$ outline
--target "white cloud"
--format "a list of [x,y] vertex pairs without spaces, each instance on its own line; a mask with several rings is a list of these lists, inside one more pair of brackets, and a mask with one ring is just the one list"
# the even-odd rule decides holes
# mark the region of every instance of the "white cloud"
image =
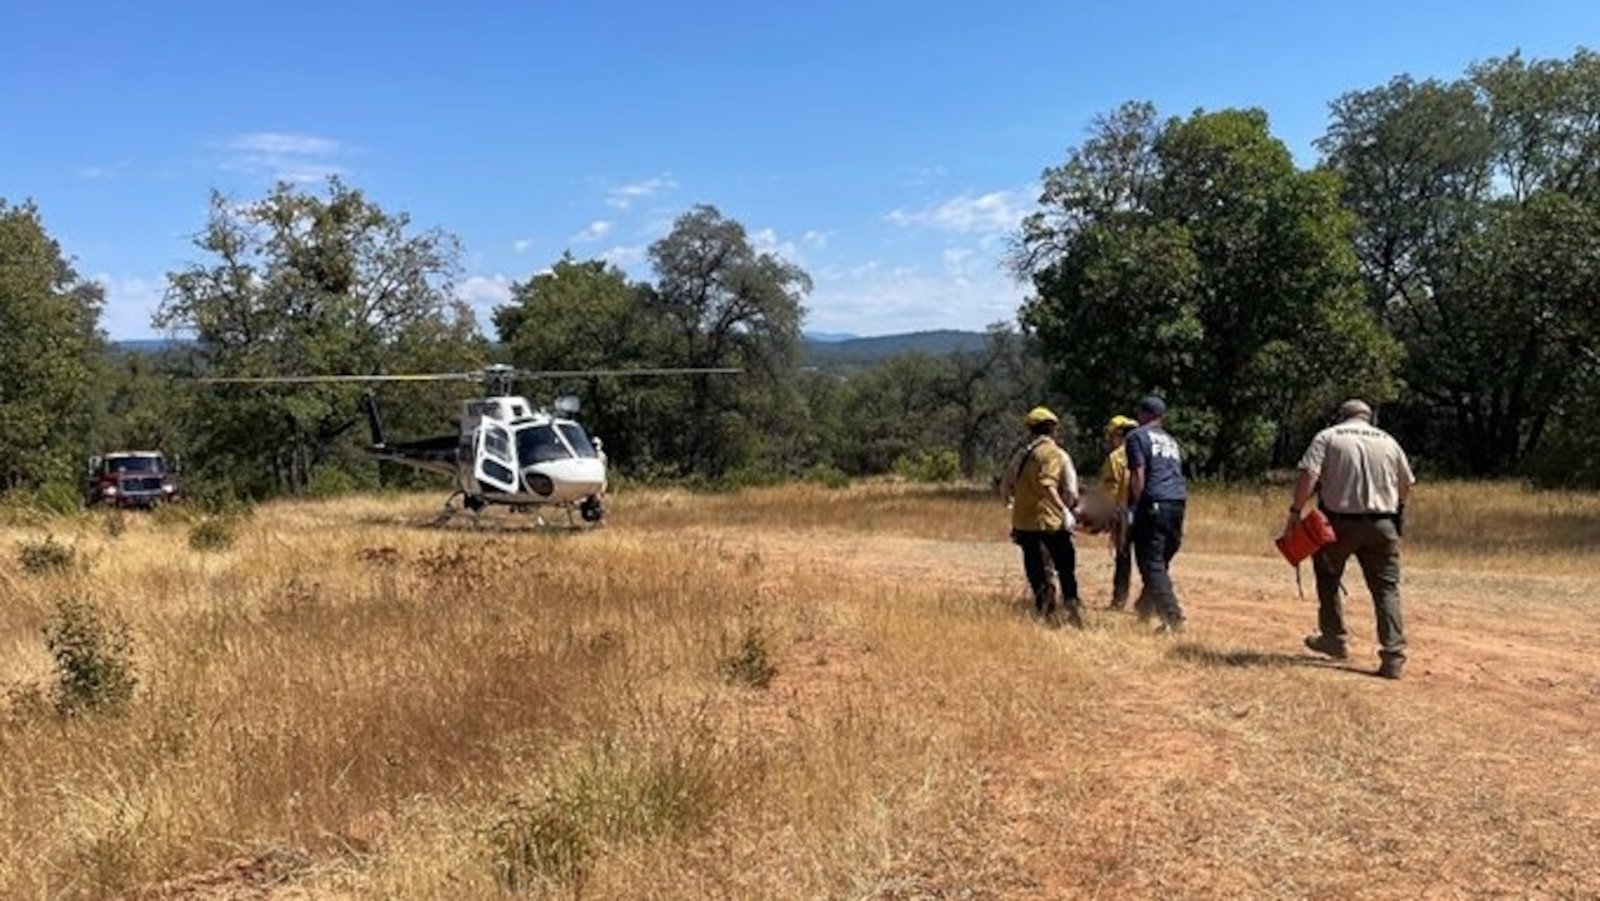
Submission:
[[787,261],[803,267],[808,267],[807,251],[819,251],[826,248],[830,237],[830,233],[815,230],[804,231],[798,239],[781,238],[774,228],[767,227],[748,234],[750,243],[756,251],[775,255]]
[[165,294],[166,284],[164,279],[139,276],[118,276],[102,273],[92,276],[91,280],[100,283],[105,291],[105,301],[102,313],[102,326],[113,341],[152,337],[158,334],[151,321]]
[[947,176],[947,170],[941,165],[915,167],[910,170],[902,181],[903,185],[914,187],[926,186]]
[[966,247],[946,247],[941,254],[941,260],[948,274],[958,277],[965,277],[971,274],[972,262],[977,253],[974,249]]
[[885,214],[884,220],[901,226],[930,228],[957,233],[974,234],[998,234],[1015,230],[1026,212],[1031,193],[1020,189],[996,191],[980,195],[964,193],[934,206],[912,211],[897,209]]
[[990,266],[985,257],[968,248],[949,248],[944,252],[937,272],[914,266],[891,266],[875,260],[845,268],[828,268],[814,273],[817,285],[807,301],[806,327],[810,330],[870,335],[943,328],[979,330],[996,321],[1012,321],[1028,289],[1009,278],[996,261]]
[[236,136],[228,145],[232,149],[244,152],[294,156],[311,155],[326,155],[339,152],[342,148],[341,143],[334,139],[300,133],[257,132]]
[[749,234],[751,247],[759,253],[772,254],[796,264],[802,263],[800,252],[798,247],[794,241],[780,239],[773,228],[765,228]]
[[569,238],[571,242],[580,244],[597,242],[603,239],[613,228],[613,223],[603,220],[596,220],[591,222],[582,230]]
[[472,275],[456,286],[456,296],[470,306],[480,324],[492,323],[492,315],[494,308],[509,303],[512,295],[512,279],[502,274],[492,275]]
[[625,269],[643,262],[646,255],[646,247],[639,245],[623,246],[619,245],[611,248],[599,254],[598,258],[604,261]]
[[320,181],[332,176],[347,174],[347,168],[338,162],[337,158],[348,153],[349,149],[343,142],[331,138],[301,133],[255,132],[236,136],[225,144],[230,156],[223,164],[223,169],[268,176],[274,179],[299,183]]
[[81,178],[89,180],[100,180],[112,178],[124,172],[130,166],[126,161],[107,164],[94,164],[78,166],[75,170],[75,174]]
[[532,239],[523,238],[514,240],[511,245],[514,252],[518,254],[522,254],[526,252],[533,246],[534,242]]
[[605,203],[612,207],[625,210],[637,202],[678,188],[678,182],[669,175],[662,175],[609,189],[606,194]]

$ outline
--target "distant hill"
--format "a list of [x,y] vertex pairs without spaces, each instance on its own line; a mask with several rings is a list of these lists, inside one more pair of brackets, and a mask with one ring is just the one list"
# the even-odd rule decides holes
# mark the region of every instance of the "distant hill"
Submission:
[[983,332],[952,330],[935,330],[871,337],[861,337],[838,340],[821,340],[809,335],[803,343],[802,358],[804,364],[821,368],[849,367],[870,365],[900,354],[918,352],[939,356],[961,351],[973,351],[983,348],[985,337]]
[[[868,366],[900,354],[918,352],[939,356],[959,351],[974,351],[982,348],[986,336],[982,332],[954,330],[933,330],[869,337],[862,337],[833,333],[807,333],[802,340],[802,364],[822,368],[848,368]],[[192,340],[154,338],[113,341],[113,345],[118,351],[135,354],[155,354],[192,345]]]
[[171,350],[183,348],[192,344],[192,340],[182,339],[151,338],[147,339],[114,340],[109,343],[113,349],[122,353],[150,355],[158,354]]

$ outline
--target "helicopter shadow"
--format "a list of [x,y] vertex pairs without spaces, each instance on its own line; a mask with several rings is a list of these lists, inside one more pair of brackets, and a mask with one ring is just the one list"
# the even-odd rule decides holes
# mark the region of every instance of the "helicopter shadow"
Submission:
[[356,518],[359,524],[413,529],[438,532],[454,532],[464,534],[508,534],[569,536],[591,531],[592,527],[545,521],[535,516],[518,515],[514,517],[509,516],[484,514],[475,517],[469,514],[413,516],[369,514]]

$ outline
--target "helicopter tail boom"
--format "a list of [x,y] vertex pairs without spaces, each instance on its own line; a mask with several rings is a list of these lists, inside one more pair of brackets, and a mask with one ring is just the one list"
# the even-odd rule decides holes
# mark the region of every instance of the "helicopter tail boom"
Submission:
[[381,419],[375,397],[371,390],[363,392],[361,403],[362,408],[368,419],[371,435],[371,441],[374,446],[382,446],[386,445]]

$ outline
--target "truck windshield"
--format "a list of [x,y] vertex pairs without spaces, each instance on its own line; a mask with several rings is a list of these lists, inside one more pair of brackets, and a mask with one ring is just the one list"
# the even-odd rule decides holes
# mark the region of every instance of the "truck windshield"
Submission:
[[162,458],[158,457],[113,457],[106,460],[106,470],[111,473],[159,473],[163,471]]

